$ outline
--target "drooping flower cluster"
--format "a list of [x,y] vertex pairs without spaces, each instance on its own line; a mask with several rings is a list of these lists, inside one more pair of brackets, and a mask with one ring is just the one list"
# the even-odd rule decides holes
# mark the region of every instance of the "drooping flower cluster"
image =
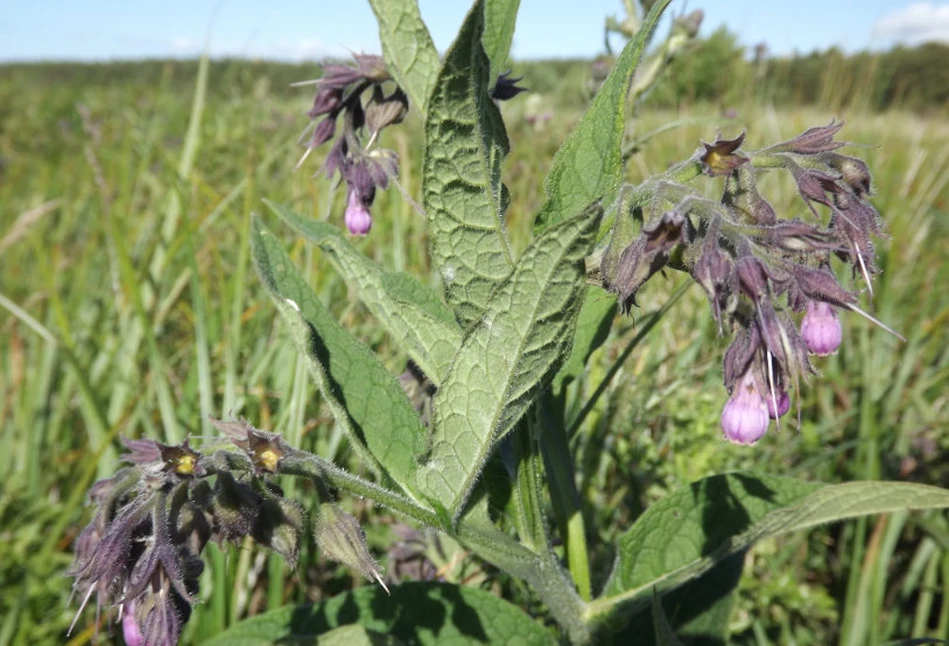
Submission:
[[[834,139],[843,124],[833,123],[808,130],[794,139],[756,151],[740,151],[745,135],[704,144],[691,159],[630,192],[625,198],[629,213],[621,213],[599,269],[605,286],[618,294],[626,310],[635,302],[635,295],[646,280],[665,267],[688,271],[705,291],[721,334],[724,322],[730,322],[737,331],[724,359],[724,382],[730,396],[721,416],[723,436],[734,443],[755,444],[765,433],[771,421],[784,415],[790,408],[790,390],[815,371],[808,355],[826,356],[835,352],[843,340],[838,310],[845,309],[859,313],[887,329],[857,306],[857,293],[841,286],[831,268],[832,256],[851,266],[853,275],[864,281],[870,294],[875,265],[871,237],[883,235],[882,220],[868,198],[872,186],[869,170],[862,160],[835,152],[846,144]],[[814,222],[780,216],[756,189],[759,174],[782,169],[790,173]],[[701,175],[725,178],[721,200],[709,200],[683,182]],[[793,320],[803,313],[799,327]]]
[[[69,571],[82,602],[76,619],[94,594],[97,620],[103,607],[117,606],[125,640],[129,646],[162,646],[176,644],[198,594],[198,579],[203,569],[201,554],[207,542],[238,542],[247,537],[283,556],[291,567],[296,565],[305,518],[301,505],[286,498],[272,478],[286,458],[297,454],[277,435],[257,430],[245,422],[213,422],[238,450],[225,446],[202,455],[185,443],[174,447],[150,440],[125,440],[129,465],[111,478],[95,483],[88,496],[95,509],[94,517],[75,540],[75,560]],[[316,527],[317,542],[325,554],[378,579],[378,569],[366,550],[364,539],[356,521],[330,503],[323,503]]]
[[[316,85],[317,91],[311,108],[307,113],[312,121],[300,139],[312,131],[307,142],[307,149],[299,163],[298,168],[315,148],[335,139],[321,170],[328,178],[337,173],[347,186],[347,194],[344,221],[349,233],[361,236],[368,234],[372,225],[371,207],[375,199],[377,189],[385,190],[391,180],[397,178],[399,169],[398,159],[394,151],[376,148],[380,133],[389,126],[401,123],[409,111],[408,97],[387,72],[383,58],[375,55],[355,54],[355,66],[328,64],[323,67],[323,76],[319,79],[298,83],[294,85]],[[512,78],[510,71],[499,74],[489,94],[494,101],[510,100],[527,89],[516,85],[522,78]]]
[[[384,190],[398,173],[398,161],[395,152],[374,147],[382,130],[403,120],[409,109],[408,100],[404,92],[396,86],[386,95],[385,85],[395,86],[380,56],[356,54],[354,66],[330,64],[324,66],[322,79],[297,85],[314,84],[318,87],[312,107],[307,114],[313,120],[312,131],[302,163],[312,150],[336,138],[322,169],[328,178],[338,172],[347,185],[347,203],[344,218],[348,230],[354,235],[366,235],[373,224],[370,209],[374,201],[377,188]],[[365,132],[369,138],[362,144]],[[341,133],[337,134],[338,121]]]

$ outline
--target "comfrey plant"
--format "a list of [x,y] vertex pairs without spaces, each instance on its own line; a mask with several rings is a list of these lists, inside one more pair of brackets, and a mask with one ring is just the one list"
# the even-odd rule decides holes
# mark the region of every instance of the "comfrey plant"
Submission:
[[[347,183],[346,227],[352,235],[370,231],[372,198],[398,176],[395,155],[375,148],[380,130],[398,122],[410,106],[424,118],[421,210],[427,219],[431,261],[441,279],[441,293],[360,255],[340,229],[267,202],[270,212],[324,251],[350,288],[411,359],[410,370],[399,379],[331,316],[259,216],[252,225],[254,263],[333,414],[368,473],[360,476],[242,421],[214,421],[223,439],[197,448],[130,439],[127,467],[89,492],[96,514],[76,542],[75,591],[83,602],[118,610],[127,644],[175,644],[195,602],[206,544],[252,540],[296,564],[302,533],[311,531],[320,551],[376,582],[314,606],[283,608],[236,625],[211,642],[225,645],[246,634],[274,642],[322,637],[439,642],[601,643],[617,632],[638,643],[670,644],[694,635],[725,639],[728,599],[738,581],[744,551],[758,539],[858,515],[949,506],[949,491],[904,483],[817,484],[769,474],[735,473],[709,476],[651,506],[609,546],[588,545],[586,501],[577,487],[566,412],[568,385],[582,375],[619,309],[629,310],[645,281],[664,268],[688,272],[705,292],[721,333],[735,336],[725,356],[722,434],[733,443],[754,444],[790,407],[792,396],[813,371],[811,356],[832,353],[842,342],[839,314],[858,312],[858,291],[870,292],[875,269],[872,241],[883,229],[870,200],[870,173],[863,161],[840,153],[839,123],[814,128],[789,141],[751,152],[741,148],[745,136],[703,144],[691,158],[636,186],[625,185],[623,144],[630,87],[638,62],[668,0],[655,2],[552,162],[532,241],[517,258],[508,242],[504,220],[509,198],[501,177],[509,140],[496,101],[517,95],[515,81],[501,72],[513,36],[516,0],[477,0],[447,54],[440,60],[413,0],[371,0],[379,23],[384,57],[357,56],[355,67],[330,66],[319,81],[311,116],[317,119],[308,149],[332,142],[324,169]],[[510,576],[525,581],[538,599],[533,616],[483,589],[439,582],[421,533],[405,526],[391,555],[421,580],[387,586],[356,519],[336,505],[340,494],[363,497],[420,529],[442,533]],[[780,215],[756,189],[761,174],[790,172],[811,217],[805,220]],[[318,500],[312,520],[278,485],[289,476],[312,481]],[[616,555],[609,573],[590,568],[592,550]],[[852,269],[853,285],[842,287],[833,270],[841,261]],[[705,198],[700,182],[717,182],[722,198]]]

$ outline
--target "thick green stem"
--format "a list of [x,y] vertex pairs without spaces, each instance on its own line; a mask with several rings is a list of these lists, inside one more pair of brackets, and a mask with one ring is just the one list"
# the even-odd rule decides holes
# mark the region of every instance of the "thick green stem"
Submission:
[[522,421],[513,437],[517,466],[517,472],[515,482],[515,501],[517,512],[518,533],[523,544],[537,554],[549,550],[541,502],[540,481],[542,470],[542,461],[537,441],[531,424]]
[[585,601],[590,601],[592,594],[585,525],[580,494],[577,488],[573,463],[563,420],[563,402],[548,390],[542,395],[534,427],[537,434],[537,442],[542,451],[554,513],[564,541],[568,567],[581,598]]
[[529,550],[498,530],[474,529],[461,522],[458,528],[457,537],[463,544],[484,559],[514,576],[524,579],[535,591],[547,607],[551,614],[567,635],[571,644],[582,645],[591,643],[593,632],[585,620],[585,603],[577,594],[569,577],[560,565],[555,555],[549,552],[544,555],[533,554]]
[[[541,554],[537,554],[494,527],[476,526],[462,520],[455,528],[445,525],[435,512],[404,496],[358,477],[322,458],[302,451],[290,450],[278,463],[278,474],[300,476],[327,483],[344,491],[367,499],[421,524],[440,529],[453,536],[477,555],[512,575],[523,579],[533,588],[574,644],[588,644],[593,634],[584,619],[585,605],[553,553],[545,549]],[[204,467],[210,472],[221,470],[251,470],[251,464],[246,455],[228,450],[220,450],[204,458]]]
[[323,480],[345,491],[370,500],[425,525],[444,529],[443,524],[435,512],[404,496],[356,476],[318,456],[299,451],[293,451],[281,460],[279,470],[281,474],[306,476]]

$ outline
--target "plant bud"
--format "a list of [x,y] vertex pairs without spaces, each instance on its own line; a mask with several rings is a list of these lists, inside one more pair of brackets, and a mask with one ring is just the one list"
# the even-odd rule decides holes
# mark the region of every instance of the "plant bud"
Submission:
[[[625,310],[635,303],[635,296],[640,287],[653,275],[666,265],[673,250],[681,244],[689,244],[693,234],[692,224],[687,217],[674,211],[668,211],[653,222],[644,226],[641,235],[621,253],[615,269],[615,277],[604,274],[604,280],[611,291],[618,294]],[[604,266],[607,260],[604,256]]]
[[397,88],[388,97],[384,97],[380,86],[375,86],[373,90],[372,99],[365,110],[366,125],[371,133],[376,133],[388,126],[402,122],[409,109],[408,98],[401,89]]
[[335,133],[336,122],[334,118],[330,117],[326,117],[318,123],[313,132],[309,145],[310,148],[315,148],[332,139]]
[[867,164],[862,160],[858,158],[837,154],[829,154],[822,157],[828,165],[840,172],[844,181],[852,190],[858,198],[871,192],[872,180]]
[[369,54],[354,54],[354,58],[356,62],[360,72],[364,78],[376,84],[391,80],[391,76],[386,69],[384,60],[381,56]]
[[692,273],[694,278],[706,292],[720,335],[722,334],[722,323],[721,312],[723,303],[729,291],[729,282],[733,264],[732,259],[719,247],[717,226],[708,232],[702,245],[701,253],[693,268]]
[[765,433],[769,425],[769,408],[753,375],[753,371],[749,370],[742,378],[736,386],[731,397],[725,405],[721,417],[721,426],[725,439],[733,443],[748,445],[754,445]]
[[782,391],[776,396],[777,404],[777,409],[775,410],[774,403],[770,397],[766,398],[769,411],[769,415],[771,419],[778,419],[788,412],[790,408],[790,399],[789,395],[786,391]]
[[332,503],[322,503],[319,508],[319,513],[315,522],[314,535],[315,541],[326,557],[344,564],[358,572],[366,578],[377,581],[385,587],[381,577],[379,566],[369,553],[364,532],[356,519]]
[[490,92],[491,98],[497,101],[509,100],[528,89],[516,85],[522,80],[522,77],[511,78],[511,70],[498,75],[495,85]]
[[808,155],[832,151],[844,146],[844,142],[834,141],[834,137],[843,126],[843,122],[836,123],[833,119],[827,126],[823,126],[811,128],[791,140],[770,146],[766,150],[770,152],[789,152],[804,155]]
[[352,235],[361,236],[368,234],[372,225],[372,218],[371,214],[366,206],[354,190],[349,190],[348,201],[344,216],[344,220],[347,228]]
[[834,307],[828,303],[811,299],[806,305],[806,310],[801,325],[801,335],[809,351],[819,356],[827,356],[835,352],[839,347],[842,341],[842,327]]
[[135,611],[136,605],[134,600],[129,600],[122,608],[121,620],[123,631],[123,636],[126,646],[145,646],[144,638],[135,616]]
[[255,524],[253,536],[256,541],[284,557],[291,568],[295,568],[299,553],[299,548],[304,518],[303,508],[297,502],[281,498],[270,498],[264,502]]
[[262,503],[262,498],[251,486],[236,481],[231,474],[225,471],[218,472],[210,507],[210,512],[213,518],[218,540],[237,540],[251,533]]

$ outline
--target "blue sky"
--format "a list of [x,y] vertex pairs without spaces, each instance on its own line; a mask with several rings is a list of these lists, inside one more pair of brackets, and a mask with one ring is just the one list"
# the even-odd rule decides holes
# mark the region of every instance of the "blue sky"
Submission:
[[[198,55],[208,35],[210,54],[299,61],[328,55],[345,56],[348,50],[374,52],[380,51],[372,15],[365,0],[82,0],[8,0],[0,11],[0,60],[99,60]],[[949,41],[949,2],[920,2],[897,0],[675,0],[673,10],[701,8],[705,11],[704,35],[723,24],[740,36],[741,42],[749,47],[764,40],[773,54],[804,53],[837,45],[847,51],[886,48],[897,42],[912,44],[929,40]],[[622,12],[622,0],[522,0],[513,49],[515,59],[592,56],[601,50],[604,17]],[[420,6],[439,50],[447,48],[469,4],[462,0],[420,0]]]

